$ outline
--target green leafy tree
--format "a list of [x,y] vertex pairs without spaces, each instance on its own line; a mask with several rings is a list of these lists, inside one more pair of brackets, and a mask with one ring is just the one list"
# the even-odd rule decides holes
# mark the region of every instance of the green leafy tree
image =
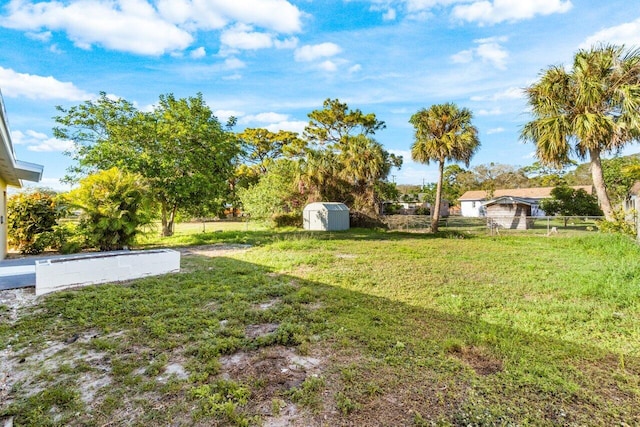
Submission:
[[256,170],[258,174],[265,174],[269,167],[270,163],[280,158],[292,158],[301,157],[304,153],[307,143],[299,137],[296,132],[285,131],[281,130],[275,133],[266,129],[258,128],[248,128],[237,134],[241,149],[241,158],[245,165],[251,166]]
[[385,127],[384,122],[378,120],[374,114],[365,114],[358,110],[350,110],[348,105],[337,100],[326,99],[323,105],[324,109],[312,111],[309,115],[310,121],[304,133],[308,141],[315,144],[315,148],[307,150],[304,165],[304,182],[312,195],[311,199],[341,201],[368,215],[377,215],[379,202],[385,197],[375,190],[383,187],[379,183],[386,180],[392,168],[401,166],[402,158],[384,150],[381,144],[373,139],[375,132]]
[[308,115],[310,122],[306,127],[304,133],[305,138],[310,142],[324,146],[334,147],[339,146],[346,141],[347,137],[356,135],[373,136],[376,131],[384,129],[386,126],[383,121],[379,121],[373,113],[365,114],[359,109],[354,110],[350,110],[346,103],[342,103],[337,99],[326,99],[323,104],[323,109],[319,110],[315,110]]
[[[530,187],[554,187],[567,184],[567,176],[568,171],[565,165],[559,167],[555,167],[552,165],[546,165],[538,161],[536,161],[531,165],[521,168],[520,170],[530,181]],[[577,162],[571,162],[571,165],[575,165]]]
[[39,189],[16,194],[10,197],[7,202],[7,216],[8,244],[24,254],[37,254],[42,252],[53,243],[53,233],[58,221],[64,211],[61,204],[53,191]]
[[68,179],[72,181],[91,173],[115,167],[142,176],[161,211],[162,233],[166,237],[172,234],[176,214],[179,209],[187,213],[200,214],[204,209],[214,211],[220,207],[229,190],[229,180],[234,171],[233,160],[239,151],[237,142],[231,133],[222,126],[204,101],[201,94],[194,97],[178,99],[171,94],[160,96],[157,104],[151,112],[139,112],[130,102],[120,99],[114,100],[103,93],[99,98],[67,109],[57,107],[60,115],[54,118],[59,126],[53,130],[56,137],[73,141],[76,149],[70,154],[78,162],[70,169]]
[[[584,189],[575,189],[568,186],[557,186],[551,192],[551,198],[542,200],[540,206],[544,210],[547,215],[560,215],[565,217],[572,216],[602,216],[602,211],[598,204],[597,197],[587,193]],[[565,218],[565,228],[567,223],[567,218]]]
[[435,205],[433,210],[431,228],[433,232],[437,232],[441,206],[444,169],[445,161],[463,162],[468,166],[470,160],[479,147],[478,131],[472,124],[472,112],[465,108],[460,109],[453,103],[432,105],[429,109],[422,109],[413,115],[409,121],[415,127],[415,140],[411,148],[412,159],[428,165],[432,161],[438,162],[439,172],[436,194]]
[[544,71],[538,82],[527,88],[526,92],[532,109],[533,120],[523,127],[521,138],[536,144],[536,154],[542,163],[561,166],[569,162],[572,154],[581,159],[589,157],[593,184],[602,209],[607,220],[613,220],[612,208],[603,173],[601,158],[602,153],[616,152],[629,143],[638,140],[640,133],[640,50],[626,50],[622,47],[604,45],[576,52],[572,69],[568,71],[562,66],[554,66]]
[[78,188],[71,191],[67,196],[70,205],[74,208],[81,210],[79,229],[85,236],[89,245],[98,248],[102,251],[117,250],[134,244],[135,238],[141,231],[141,227],[150,223],[152,219],[152,212],[150,203],[149,192],[140,176],[113,168],[94,174],[82,179]]
[[640,159],[636,156],[625,156],[623,157],[617,157],[602,160],[604,180],[606,184],[608,193],[611,199],[612,203],[620,205],[629,194],[631,188],[640,176],[632,171],[636,170],[640,170]]
[[274,161],[264,176],[256,183],[246,188],[239,189],[238,194],[243,206],[244,211],[254,218],[271,220],[277,215],[290,213],[301,214],[306,197],[300,190],[300,169],[298,161],[289,159],[280,159]]

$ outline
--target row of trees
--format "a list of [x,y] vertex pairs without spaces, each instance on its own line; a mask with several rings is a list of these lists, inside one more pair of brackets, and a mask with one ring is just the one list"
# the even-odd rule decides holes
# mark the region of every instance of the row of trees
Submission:
[[[164,237],[172,235],[176,215],[205,216],[216,214],[229,202],[260,218],[299,213],[307,202],[322,200],[340,201],[367,215],[376,216],[380,201],[397,198],[397,188],[386,180],[392,168],[401,166],[402,158],[386,151],[374,136],[386,126],[372,113],[367,114],[335,99],[326,99],[322,108],[309,113],[309,122],[302,135],[287,131],[273,132],[263,129],[248,129],[233,134],[234,118],[222,126],[200,95],[179,100],[170,94],[161,96],[151,111],[142,111],[126,100],[112,98],[103,93],[99,98],[67,109],[58,106],[56,137],[72,141],[75,148],[68,153],[77,161],[66,178],[71,183],[101,171],[114,170],[112,180],[119,173],[132,176],[132,182],[140,183],[140,193],[149,195],[151,210],[159,213]],[[501,181],[521,182],[544,181],[546,185],[569,184],[565,167],[573,163],[570,157],[590,158],[589,172],[606,219],[613,219],[607,180],[613,193],[621,193],[630,183],[611,170],[603,167],[602,154],[619,151],[625,144],[640,139],[640,52],[613,46],[601,46],[577,52],[571,71],[558,66],[544,70],[539,81],[526,89],[534,120],[523,126],[522,140],[535,143],[539,162],[528,168],[499,170],[501,165],[480,165],[468,171],[455,164],[445,167],[447,162],[468,164],[480,145],[470,110],[447,103],[420,110],[409,118],[416,131],[410,154],[415,161],[438,164],[439,177],[434,189],[433,230],[437,230],[440,203],[444,195],[452,200],[469,182],[489,191],[500,186]],[[637,178],[640,167],[637,162],[622,165],[629,180]]]
[[[400,167],[402,159],[386,151],[372,136],[386,125],[374,115],[351,109],[339,100],[326,99],[322,109],[309,113],[310,120],[303,136],[288,131],[272,132],[265,129],[246,129],[237,134],[232,132],[235,119],[222,126],[200,95],[179,100],[170,94],[161,96],[151,111],[140,111],[129,101],[111,98],[103,92],[99,98],[67,109],[58,106],[57,126],[54,131],[56,137],[72,141],[75,148],[67,153],[76,161],[64,179],[71,183],[80,183],[80,188],[56,199],[57,219],[65,212],[80,214],[84,244],[106,249],[116,249],[130,244],[135,228],[148,223],[153,216],[161,218],[163,236],[171,236],[176,216],[199,217],[216,215],[230,205],[242,205],[244,210],[258,217],[271,218],[275,215],[296,217],[307,202],[321,200],[341,201],[368,215],[376,215],[379,201],[394,196],[387,193],[394,188],[385,181],[392,167]],[[43,238],[37,243],[31,238],[20,238],[17,228],[14,233],[21,247],[33,246],[28,250],[38,251],[52,233],[60,236],[61,228],[48,224],[37,229]],[[105,187],[105,180],[113,182],[110,188]],[[102,238],[88,237],[99,234],[104,231]],[[129,203],[134,203],[139,209],[131,209]]]
[[[587,50],[580,50],[575,56],[572,70],[567,70],[562,66],[554,66],[544,71],[538,81],[526,89],[533,118],[522,130],[521,139],[536,144],[536,154],[540,162],[540,167],[550,166],[561,170],[567,165],[573,163],[572,156],[590,160],[591,179],[601,208],[608,222],[615,219],[610,197],[607,191],[601,156],[605,154],[619,152],[626,144],[640,140],[640,49],[627,50],[620,46],[601,45]],[[444,167],[445,162],[468,162],[479,146],[476,128],[471,124],[472,114],[466,109],[460,109],[453,104],[441,104],[418,112],[409,120],[415,127],[415,141],[412,147],[412,158],[423,163],[434,161],[439,164],[439,176],[436,191],[432,230],[436,231],[445,172]]]

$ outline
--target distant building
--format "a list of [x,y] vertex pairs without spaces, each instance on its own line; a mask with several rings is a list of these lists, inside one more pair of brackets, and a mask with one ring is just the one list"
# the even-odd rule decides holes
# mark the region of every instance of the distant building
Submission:
[[[551,198],[551,191],[556,187],[540,187],[536,188],[498,189],[491,194],[487,191],[481,190],[466,191],[459,199],[460,203],[461,215],[465,217],[481,217],[487,215],[487,204],[492,200],[498,199],[502,197],[511,197],[527,203],[530,207],[530,212],[529,216],[546,216],[546,214],[540,207],[540,202],[544,199]],[[592,186],[572,186],[576,190],[581,189],[590,194],[594,193]]]
[[0,93],[0,260],[5,258],[7,253],[7,186],[22,187],[22,180],[37,182],[41,181],[44,166],[20,161],[16,159],[11,140],[9,127],[3,100]]

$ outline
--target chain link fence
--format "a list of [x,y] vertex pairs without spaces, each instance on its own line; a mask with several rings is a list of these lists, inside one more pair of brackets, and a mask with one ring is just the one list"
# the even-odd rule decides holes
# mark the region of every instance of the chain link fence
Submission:
[[[492,235],[498,235],[512,233],[543,234],[551,235],[566,232],[590,232],[598,230],[598,222],[605,217],[585,216],[521,217],[472,217],[450,216],[439,220],[439,230],[444,230],[474,233],[484,233]],[[429,232],[431,228],[431,217],[424,215],[388,215],[381,218],[391,231],[421,232]]]

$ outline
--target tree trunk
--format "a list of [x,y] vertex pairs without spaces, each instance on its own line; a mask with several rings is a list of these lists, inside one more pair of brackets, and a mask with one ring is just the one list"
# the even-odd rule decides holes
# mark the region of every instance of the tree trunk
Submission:
[[175,215],[176,210],[174,206],[170,212],[167,206],[166,207],[166,202],[163,201],[161,204],[161,212],[162,234],[163,237],[168,237],[173,235],[173,226]]
[[436,191],[435,205],[432,212],[432,216],[431,229],[433,233],[438,233],[438,225],[440,217],[440,211],[442,192],[443,177],[444,167],[444,161],[439,161],[439,174]]
[[613,221],[613,213],[609,197],[606,190],[606,186],[604,180],[600,156],[600,151],[595,149],[589,151],[591,162],[591,169],[593,185],[594,186],[599,203],[607,221]]

